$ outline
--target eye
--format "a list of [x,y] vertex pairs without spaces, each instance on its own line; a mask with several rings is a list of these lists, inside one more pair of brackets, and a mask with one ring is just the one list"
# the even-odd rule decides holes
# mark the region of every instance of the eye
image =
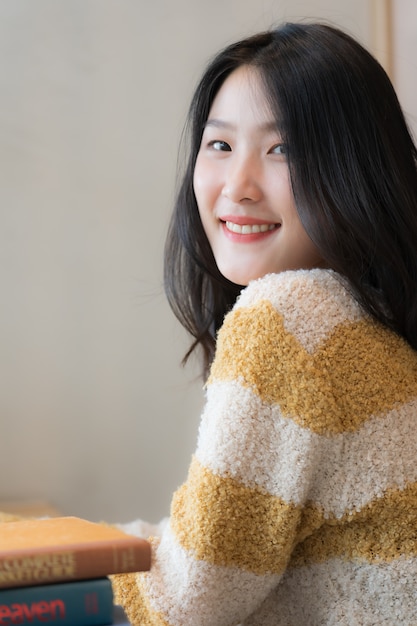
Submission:
[[287,145],[284,143],[280,143],[275,145],[269,150],[269,153],[280,155],[286,155],[288,151],[287,149]]
[[212,148],[217,151],[231,151],[231,147],[230,146],[227,142],[220,140],[212,140],[214,141],[210,141],[208,145]]

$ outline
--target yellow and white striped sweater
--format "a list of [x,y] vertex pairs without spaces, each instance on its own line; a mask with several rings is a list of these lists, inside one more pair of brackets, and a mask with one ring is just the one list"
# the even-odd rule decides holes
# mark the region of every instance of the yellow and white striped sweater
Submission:
[[151,573],[114,577],[115,598],[124,605],[133,624],[206,626],[249,625],[272,626],[409,625],[417,623],[417,354],[395,334],[365,316],[334,271],[316,269],[272,274],[250,284],[242,293],[219,333],[217,349],[207,388],[207,401],[202,417],[197,448],[185,484],[174,494],[170,518],[155,543]]

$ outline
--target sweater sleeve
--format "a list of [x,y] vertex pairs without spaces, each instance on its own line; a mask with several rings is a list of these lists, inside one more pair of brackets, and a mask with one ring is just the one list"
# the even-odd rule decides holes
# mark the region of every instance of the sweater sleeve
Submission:
[[[245,295],[227,317],[219,334],[216,353],[207,387],[207,399],[201,422],[197,448],[191,462],[187,480],[173,496],[170,519],[160,538],[153,540],[153,568],[149,573],[115,577],[116,600],[123,604],[133,624],[212,626],[237,624],[255,612],[273,588],[279,584],[295,546],[313,531],[321,521],[309,516],[304,509],[321,454],[320,437],[301,422],[326,420],[330,395],[325,393],[323,376],[300,338],[295,335],[277,303],[271,300],[271,285],[266,281],[247,289]],[[318,378],[326,396],[326,403],[316,394]],[[308,399],[313,395],[317,398],[313,409]],[[296,318],[304,313],[291,307]]]

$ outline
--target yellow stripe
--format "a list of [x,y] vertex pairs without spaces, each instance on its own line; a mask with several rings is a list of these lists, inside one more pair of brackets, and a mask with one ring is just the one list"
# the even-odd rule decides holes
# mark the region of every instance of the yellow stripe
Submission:
[[[358,559],[373,563],[390,562],[401,557],[417,556],[417,483],[413,483],[402,491],[390,490],[382,497],[370,503],[359,512],[345,516],[339,520],[334,518],[323,520],[323,525],[295,549],[291,559],[290,567],[323,562],[331,558],[340,557],[350,560]],[[306,519],[309,528],[318,522],[319,515],[317,510],[312,507],[304,512],[302,525]]]
[[140,591],[141,583],[141,579],[148,574],[123,574],[111,576],[115,604],[123,606],[129,621],[132,626],[170,626],[169,622],[165,620],[162,614],[153,610],[150,605],[148,597]]
[[256,489],[243,486],[234,479],[213,474],[193,459],[187,483],[176,492],[173,502],[171,522],[173,530],[180,545],[199,559],[217,565],[235,566],[257,574],[280,573],[285,569],[294,546],[296,546],[291,558],[292,565],[323,561],[333,557],[340,556],[350,559],[359,558],[366,561],[391,561],[401,555],[417,555],[417,483],[410,485],[402,491],[392,490],[365,506],[361,511],[346,515],[340,519],[326,516],[324,512],[316,506],[310,505],[303,508],[287,504],[278,498]]
[[252,389],[266,403],[278,403],[283,415],[319,434],[333,434],[356,430],[371,416],[385,413],[398,404],[407,402],[417,396],[417,358],[415,352],[393,333],[368,320],[364,320],[336,327],[327,340],[323,341],[313,355],[309,354],[293,336],[285,330],[283,318],[267,300],[260,305],[246,309],[237,309],[227,316],[218,338],[218,347],[209,382],[238,380],[241,384]]
[[299,507],[288,505],[278,498],[244,486],[229,477],[222,477],[213,474],[193,459],[187,483],[180,488],[174,496],[171,514],[171,524],[177,539],[183,548],[189,551],[198,559],[217,565],[237,566],[245,570],[260,574],[271,573],[281,573],[285,568],[292,549],[292,540],[300,515]]

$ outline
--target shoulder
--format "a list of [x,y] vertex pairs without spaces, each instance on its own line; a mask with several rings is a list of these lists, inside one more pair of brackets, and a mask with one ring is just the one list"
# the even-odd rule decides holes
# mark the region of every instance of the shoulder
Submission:
[[[300,270],[268,275],[249,284],[242,292],[232,311],[227,315],[217,337],[216,355],[211,370],[209,383],[215,379],[244,380],[252,387],[262,389],[266,386],[268,390],[261,392],[268,398],[275,394],[277,386],[282,390],[287,387],[288,380],[295,382],[310,368],[316,369],[312,359],[333,334],[335,329],[348,326],[364,317],[362,311],[343,283],[342,277],[328,270]],[[282,381],[277,385],[277,376],[282,376]]]
[[361,310],[357,302],[349,292],[346,282],[341,276],[332,270],[322,269],[304,270],[288,271],[277,274],[269,274],[260,279],[251,282],[241,293],[236,303],[235,308],[247,307],[255,305],[261,301],[267,300],[284,315],[290,317],[302,310],[304,314],[324,305],[328,314],[333,314],[337,312],[350,316],[356,316],[361,315]]
[[250,283],[242,292],[238,299],[226,325],[234,324],[237,319],[243,316],[247,323],[250,318],[279,319],[288,334],[292,335],[309,351],[313,350],[318,343],[331,333],[337,325],[354,322],[364,317],[363,311],[349,291],[343,278],[332,270],[314,269],[283,272],[279,274],[271,274]]

